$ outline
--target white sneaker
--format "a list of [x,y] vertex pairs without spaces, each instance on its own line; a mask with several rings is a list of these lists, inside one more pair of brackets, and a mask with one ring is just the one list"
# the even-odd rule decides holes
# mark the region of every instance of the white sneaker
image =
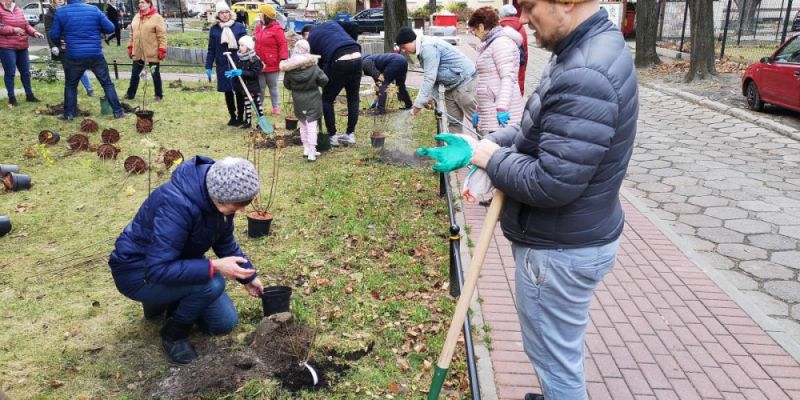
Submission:
[[304,145],[303,156],[305,157],[309,155],[309,150],[308,146]]
[[312,162],[315,161],[316,161],[316,156],[320,154],[312,150],[307,156],[307,160]]
[[339,145],[339,136],[337,135],[333,135],[335,136],[330,136],[330,145],[336,147],[340,146]]
[[354,133],[349,133],[342,135],[341,139],[346,143],[354,145],[356,144],[355,136]]

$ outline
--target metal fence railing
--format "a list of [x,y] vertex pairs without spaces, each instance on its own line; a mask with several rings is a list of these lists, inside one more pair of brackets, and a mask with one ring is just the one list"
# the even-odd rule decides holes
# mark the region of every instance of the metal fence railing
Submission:
[[[454,204],[449,177],[449,173],[439,173],[439,195],[447,200],[450,225],[449,232],[449,260],[450,296],[459,297],[464,283],[464,274],[460,252],[461,243],[460,239],[461,229],[458,224],[455,216],[456,208]],[[465,317],[463,329],[466,351],[466,361],[468,368],[472,400],[480,400],[481,396],[471,328],[469,312]],[[436,117],[437,121],[436,134],[447,132],[447,120],[439,110],[437,105]]]
[[[713,3],[714,27],[717,57],[721,59],[728,58],[732,61],[746,63],[757,61],[762,57],[770,55],[791,33],[793,19],[800,8],[800,0],[780,0],[715,0]],[[660,1],[657,39],[660,46],[691,53],[691,17],[688,8],[689,2],[684,0],[673,1]]]

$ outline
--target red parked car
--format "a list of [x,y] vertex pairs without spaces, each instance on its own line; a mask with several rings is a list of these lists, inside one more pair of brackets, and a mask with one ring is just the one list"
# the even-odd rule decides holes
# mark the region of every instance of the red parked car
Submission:
[[784,108],[800,112],[800,32],[788,38],[771,56],[762,58],[758,63],[749,65],[742,79],[742,90],[747,99],[748,108],[757,111],[762,111],[766,102]]

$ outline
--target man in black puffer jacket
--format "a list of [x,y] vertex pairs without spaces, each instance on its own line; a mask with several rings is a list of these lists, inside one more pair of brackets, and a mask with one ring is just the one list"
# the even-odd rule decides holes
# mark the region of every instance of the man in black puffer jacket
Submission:
[[[549,400],[586,400],[584,369],[584,338],[594,288],[614,264],[624,219],[618,195],[633,148],[638,114],[638,93],[636,75],[630,52],[620,32],[609,20],[606,11],[599,8],[598,0],[520,0],[521,20],[534,30],[537,44],[553,52],[537,89],[527,102],[521,125],[500,130],[481,141],[475,150],[473,163],[485,170],[495,186],[507,195],[500,220],[504,233],[511,242],[516,265],[516,296],[524,347],[541,380],[545,398]],[[542,395],[527,394],[526,400],[542,399]]]

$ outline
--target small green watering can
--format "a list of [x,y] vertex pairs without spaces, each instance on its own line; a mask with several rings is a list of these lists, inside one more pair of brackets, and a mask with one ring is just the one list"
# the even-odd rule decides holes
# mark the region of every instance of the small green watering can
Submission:
[[110,103],[106,97],[101,97],[99,98],[100,104],[101,115],[108,115],[113,113],[112,107],[111,107]]

